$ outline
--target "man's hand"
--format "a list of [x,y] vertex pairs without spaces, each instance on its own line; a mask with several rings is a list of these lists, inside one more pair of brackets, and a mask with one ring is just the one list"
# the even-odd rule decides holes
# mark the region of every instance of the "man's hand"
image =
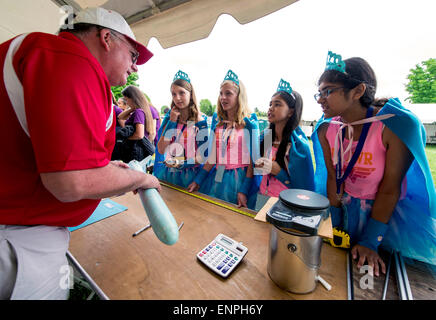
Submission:
[[[162,188],[158,179],[154,176],[149,174],[145,174],[144,179],[142,185],[137,189],[147,189],[156,188],[159,193],[161,192]],[[134,190],[133,193],[136,194],[138,190]]]

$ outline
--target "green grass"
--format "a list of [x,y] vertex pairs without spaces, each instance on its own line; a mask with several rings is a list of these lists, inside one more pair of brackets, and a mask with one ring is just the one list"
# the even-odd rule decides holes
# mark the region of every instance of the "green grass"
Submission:
[[436,145],[427,145],[425,150],[429,164],[431,173],[433,180],[434,185],[436,186]]

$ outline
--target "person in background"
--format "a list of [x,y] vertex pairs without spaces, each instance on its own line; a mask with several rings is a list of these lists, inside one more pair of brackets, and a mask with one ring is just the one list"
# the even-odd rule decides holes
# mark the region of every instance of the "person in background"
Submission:
[[211,133],[209,140],[209,154],[206,162],[188,188],[189,192],[199,191],[222,200],[235,204],[239,207],[248,207],[254,209],[255,201],[248,203],[247,199],[257,192],[256,183],[257,179],[253,179],[253,154],[251,146],[259,143],[258,121],[255,113],[250,114],[245,87],[233,71],[229,70],[221,84],[217,107],[218,113],[213,114]]
[[117,104],[119,108],[123,110],[123,111],[127,109],[128,107],[126,103],[126,100],[122,97],[121,97],[117,100]]
[[117,133],[119,129],[124,127],[125,125],[125,120],[122,120],[118,119],[118,116],[126,109],[119,106],[120,101],[124,101],[120,98],[119,100],[118,98],[118,104],[116,101],[114,96],[112,96],[112,101],[114,109],[116,122],[116,131]]
[[[100,8],[89,8],[73,15],[65,21],[73,21],[56,35],[37,32],[21,35],[0,44],[0,60],[3,70],[0,75],[0,103],[2,110],[0,121],[0,131],[3,137],[9,137],[0,141],[1,149],[7,151],[0,154],[0,299],[68,299],[68,286],[60,286],[66,274],[59,271],[69,265],[66,256],[70,235],[67,227],[79,225],[89,218],[102,198],[111,197],[130,191],[152,188],[161,189],[159,182],[154,176],[129,169],[126,164],[116,161],[110,161],[115,139],[114,109],[112,101],[111,86],[125,85],[129,74],[137,71],[137,66],[148,61],[152,55],[145,46],[136,41],[132,31],[122,16],[116,12]],[[45,97],[44,108],[40,102],[41,96]]]
[[163,115],[166,115],[171,109],[167,106],[166,106],[163,111]]
[[[171,111],[166,113],[164,120],[158,134],[159,137],[154,168],[154,175],[160,179],[185,188],[190,185],[198,172],[202,161],[197,155],[197,150],[205,143],[207,143],[207,136],[208,132],[207,117],[201,116],[198,105],[194,88],[188,75],[180,70],[174,76],[170,89],[172,97],[171,106]],[[204,139],[197,139],[199,131]]]
[[259,210],[265,204],[268,197],[278,197],[281,191],[291,188],[296,189],[302,189],[314,191],[314,172],[309,143],[307,137],[299,126],[301,120],[303,105],[303,101],[301,95],[292,88],[289,83],[281,79],[276,91],[271,99],[268,114],[269,128],[264,131],[260,137],[260,149],[262,153],[262,157],[256,160],[255,167],[264,172],[257,197],[256,209]]
[[[134,128],[129,126],[125,128],[125,120],[122,120],[117,117],[123,112],[123,109],[118,106],[115,101],[115,97],[113,97],[113,105],[115,114],[116,124],[116,132],[115,130],[116,139],[114,147],[111,158],[111,160],[117,160],[121,159],[121,150],[123,146],[123,141],[128,137],[133,134]],[[119,102],[122,99],[118,99]]]
[[333,226],[343,229],[350,235],[353,259],[358,259],[358,269],[366,262],[373,269],[376,276],[386,271],[385,263],[378,254],[379,246],[389,251],[394,250],[399,251],[404,256],[436,265],[436,202],[435,191],[424,149],[425,145],[425,132],[421,123],[412,113],[404,108],[397,99],[376,99],[377,80],[374,71],[364,59],[355,57],[343,61],[341,56],[329,51],[325,70],[318,81],[319,91],[314,97],[322,108],[324,116],[318,123],[312,136],[316,165],[315,183],[317,191],[327,195],[330,201]]
[[[152,116],[152,117],[155,123],[156,131],[157,133],[159,130],[161,125],[161,121],[158,110],[152,105],[150,101],[149,102],[150,109]],[[158,139],[158,133],[157,135],[156,133],[155,138],[153,141],[154,144],[157,145]]]
[[[118,118],[125,121],[125,127],[129,126],[133,126],[134,130],[132,134],[123,141],[123,147],[121,151],[121,160],[127,163],[133,160],[141,161],[147,156],[154,153],[154,145],[152,141],[154,141],[156,134],[156,123],[153,119],[148,101],[143,92],[137,86],[130,85],[123,89],[122,92],[123,96],[126,101],[128,108],[119,115]],[[153,150],[152,153],[147,149],[150,143]]]

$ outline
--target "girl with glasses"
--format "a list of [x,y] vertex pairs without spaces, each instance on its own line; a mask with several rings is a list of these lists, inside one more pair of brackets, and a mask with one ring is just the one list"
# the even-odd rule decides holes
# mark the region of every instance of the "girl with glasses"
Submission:
[[316,164],[316,190],[327,195],[330,201],[333,226],[343,229],[350,235],[353,259],[358,259],[358,269],[366,262],[378,277],[380,269],[385,274],[385,265],[378,253],[379,246],[390,251],[397,250],[404,256],[430,263],[436,265],[436,202],[435,191],[424,150],[425,142],[422,138],[423,126],[416,116],[402,106],[398,99],[375,99],[377,81],[373,70],[363,58],[351,58],[343,61],[339,55],[329,52],[326,69],[318,81],[319,89],[317,100],[322,108],[324,115],[312,135]]

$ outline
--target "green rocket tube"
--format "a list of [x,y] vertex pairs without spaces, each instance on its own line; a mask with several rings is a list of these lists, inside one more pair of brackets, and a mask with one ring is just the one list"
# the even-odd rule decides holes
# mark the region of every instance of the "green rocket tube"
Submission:
[[[178,226],[172,214],[156,189],[152,188],[153,189],[138,189],[138,193],[140,197],[142,204],[149,219],[149,221],[154,232],[160,241],[168,245],[172,245],[178,241],[179,233]],[[139,162],[135,160],[129,162],[130,168],[137,171],[144,172]]]

